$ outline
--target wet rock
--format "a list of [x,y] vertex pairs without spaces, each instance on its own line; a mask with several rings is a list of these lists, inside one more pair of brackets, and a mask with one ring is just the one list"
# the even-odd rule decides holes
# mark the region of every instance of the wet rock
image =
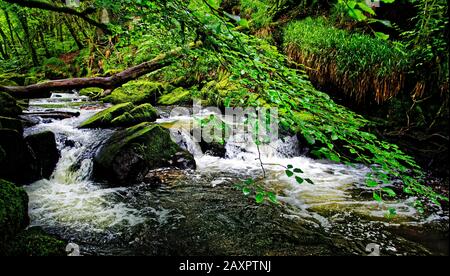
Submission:
[[15,99],[13,97],[6,93],[2,92],[0,92],[0,116],[12,117],[16,117],[22,113],[22,110]]
[[28,144],[31,150],[31,152],[34,158],[34,166],[35,170],[34,173],[36,179],[49,178],[52,174],[60,157],[60,154],[57,147],[55,135],[53,132],[48,131],[28,136],[25,140]]
[[19,232],[24,229],[29,224],[28,209],[28,197],[24,189],[16,186],[12,183],[0,179],[0,255],[4,255],[5,244],[9,241]]
[[182,149],[175,143],[171,140],[169,132],[165,129],[158,125],[146,122],[116,133],[109,139],[94,158],[94,174],[96,178],[109,181],[117,185],[129,185],[142,182],[149,171],[153,169],[167,167],[171,167],[184,169],[188,168],[195,169],[195,161],[192,155]]
[[15,130],[21,134],[23,134],[23,128],[22,121],[18,120],[19,119],[4,117],[0,116],[0,129],[11,129]]
[[0,129],[0,146],[3,150],[3,158],[0,159],[0,178],[10,181],[20,185],[32,183],[31,182],[35,179],[33,175],[34,168],[33,167],[34,159],[27,144],[23,138],[22,134],[13,129]]

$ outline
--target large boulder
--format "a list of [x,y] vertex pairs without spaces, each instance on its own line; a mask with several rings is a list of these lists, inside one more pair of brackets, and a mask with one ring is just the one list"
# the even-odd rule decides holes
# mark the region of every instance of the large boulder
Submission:
[[157,112],[155,108],[150,104],[143,104],[137,107],[136,107],[131,103],[125,103],[116,105],[100,112],[95,115],[81,124],[79,128],[101,128],[124,127],[128,127],[144,122],[154,122],[157,118]]
[[173,142],[167,129],[155,124],[145,122],[130,128],[115,133],[105,144],[99,151],[94,159],[94,176],[98,179],[107,180],[111,183],[118,185],[129,185],[139,183],[143,181],[148,172],[153,169],[168,167],[173,167],[183,169],[195,169],[196,165],[193,156],[188,152],[180,148],[177,144]]
[[15,117],[21,114],[22,110],[15,99],[15,98],[8,94],[3,92],[0,92],[0,116],[13,117]]
[[28,197],[24,189],[17,186],[7,181],[0,179],[0,256],[5,249],[5,244],[13,238],[18,233],[24,229],[29,224],[28,209]]
[[28,184],[36,180],[33,175],[34,168],[33,170],[34,159],[28,146],[21,133],[11,129],[0,129],[0,146],[3,150],[3,158],[0,159],[0,178],[2,178],[16,183],[17,184]]
[[55,135],[51,132],[38,133],[30,136],[24,139],[21,133],[12,129],[0,129],[0,178],[2,178],[20,185],[24,185],[29,184],[43,178],[49,178],[53,172],[59,159],[59,152],[56,144]]
[[48,179],[52,174],[55,169],[60,157],[60,154],[57,147],[55,133],[48,131],[32,135],[25,138],[25,140],[29,146],[34,160],[33,164],[34,170],[33,174],[36,180],[44,178]]

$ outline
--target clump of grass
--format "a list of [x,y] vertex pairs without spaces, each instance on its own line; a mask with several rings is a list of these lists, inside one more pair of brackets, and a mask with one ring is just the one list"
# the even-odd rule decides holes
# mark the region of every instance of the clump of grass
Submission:
[[301,21],[295,21],[286,26],[284,30],[284,49],[291,60],[309,67],[309,74],[313,81],[324,87],[331,85],[335,88],[341,89],[344,94],[358,103],[371,102],[382,103],[397,95],[404,87],[405,79],[410,62],[409,55],[396,46],[387,41],[367,35],[358,33],[350,33],[332,26],[323,18],[308,18]]

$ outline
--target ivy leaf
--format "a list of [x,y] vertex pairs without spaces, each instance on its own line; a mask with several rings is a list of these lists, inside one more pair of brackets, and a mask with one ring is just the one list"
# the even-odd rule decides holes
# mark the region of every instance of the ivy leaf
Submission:
[[295,178],[298,184],[302,184],[305,180],[302,178],[298,176],[295,177]]
[[304,137],[308,143],[312,145],[315,144],[316,141],[315,141],[314,137],[308,134],[305,134]]
[[244,187],[242,190],[243,194],[246,196],[250,195],[251,191],[248,187]]
[[295,168],[294,171],[296,173],[305,173],[299,168]]
[[285,172],[288,177],[291,177],[295,174],[293,172],[289,170],[285,170]]
[[314,185],[314,183],[311,179],[307,178],[303,179],[308,183],[312,185]]
[[375,15],[375,11],[365,3],[364,2],[361,2],[357,3],[358,7],[363,11],[369,13],[371,15]]
[[366,181],[366,185],[369,187],[377,187],[379,185],[376,181],[372,180],[370,180],[370,179]]
[[380,39],[384,40],[388,40],[389,39],[389,35],[382,32],[375,32],[375,36]]
[[276,194],[274,192],[270,192],[266,194],[268,195],[267,196],[272,203],[278,203],[278,201],[276,197]]
[[249,28],[249,24],[248,20],[244,19],[240,19],[242,20],[239,20],[239,25],[244,28]]
[[378,193],[374,191],[373,193],[373,197],[376,201],[381,203],[382,202],[382,198],[381,197]]
[[386,188],[382,188],[382,191],[388,194],[388,196],[393,197],[397,196],[396,195],[396,193],[390,188],[384,187]]
[[259,192],[255,197],[256,203],[260,204],[261,203],[264,201],[265,194],[263,192]]
[[288,170],[289,169],[293,169],[293,165],[287,165]]

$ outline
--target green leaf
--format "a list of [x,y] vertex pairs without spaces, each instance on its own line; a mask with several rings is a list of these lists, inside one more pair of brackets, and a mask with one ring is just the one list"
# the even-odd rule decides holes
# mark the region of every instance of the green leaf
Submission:
[[298,176],[296,176],[295,179],[298,184],[302,184],[304,181],[304,179]]
[[293,169],[293,165],[287,165],[288,170],[289,169]]
[[388,196],[393,197],[397,196],[396,195],[396,193],[390,188],[384,187],[386,188],[382,188],[382,191],[388,194]]
[[388,211],[390,215],[397,215],[396,209],[391,207],[387,209],[389,210]]
[[368,13],[372,15],[375,15],[375,11],[365,3],[364,2],[361,2],[357,3],[358,7],[363,11]]
[[263,192],[259,192],[255,197],[256,203],[260,204],[261,203],[264,201],[265,194]]
[[251,191],[248,187],[244,187],[242,190],[243,194],[246,196],[250,195]]
[[388,40],[389,39],[389,35],[386,34],[381,32],[375,32],[375,36],[380,39],[384,40]]
[[299,168],[295,168],[294,171],[296,173],[305,173]]
[[376,201],[381,203],[382,202],[382,198],[381,197],[378,193],[374,191],[373,193],[373,197]]
[[293,172],[289,170],[285,170],[285,172],[288,177],[291,177],[295,174]]
[[377,187],[379,185],[378,182],[377,182],[373,180],[370,179],[366,181],[366,185],[369,187]]
[[247,178],[244,182],[244,184],[249,185],[253,184],[254,182],[254,180],[250,178],[248,180]]
[[316,141],[315,141],[314,137],[308,134],[305,134],[304,137],[308,143],[312,145],[315,144]]
[[303,179],[308,183],[312,185],[314,185],[314,183],[311,179],[307,178]]
[[273,192],[269,192],[268,191],[267,196],[272,203],[278,203],[278,201],[276,197],[276,194]]
[[239,24],[240,26],[245,28],[249,28],[249,24],[248,20],[244,19],[240,19],[242,20],[239,20]]

